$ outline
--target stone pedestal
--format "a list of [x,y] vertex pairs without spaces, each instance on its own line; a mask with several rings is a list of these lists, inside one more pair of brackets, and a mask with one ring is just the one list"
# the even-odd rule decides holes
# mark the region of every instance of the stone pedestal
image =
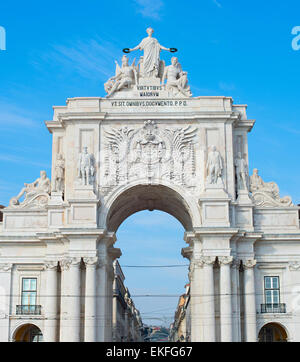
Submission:
[[239,204],[248,205],[252,205],[252,202],[249,196],[249,191],[247,190],[238,190],[238,194],[237,203]]

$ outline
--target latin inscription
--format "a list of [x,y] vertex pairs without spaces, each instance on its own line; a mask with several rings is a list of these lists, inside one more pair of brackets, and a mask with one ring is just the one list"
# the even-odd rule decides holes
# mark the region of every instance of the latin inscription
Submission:
[[142,101],[136,100],[132,101],[112,101],[111,104],[112,107],[155,107],[160,106],[164,107],[183,106],[187,106],[187,101],[183,100],[144,100]]

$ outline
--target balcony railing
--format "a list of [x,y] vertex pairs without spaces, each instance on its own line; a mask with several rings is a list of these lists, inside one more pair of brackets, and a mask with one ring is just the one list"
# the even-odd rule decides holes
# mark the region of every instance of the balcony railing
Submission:
[[284,303],[276,303],[270,304],[272,303],[267,303],[265,304],[261,304],[261,313],[286,313],[286,304]]
[[16,308],[16,314],[19,315],[41,315],[41,305],[17,305]]

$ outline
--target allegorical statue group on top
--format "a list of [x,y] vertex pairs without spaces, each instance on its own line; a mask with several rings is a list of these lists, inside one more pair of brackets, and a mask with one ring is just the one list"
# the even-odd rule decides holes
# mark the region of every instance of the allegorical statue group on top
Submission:
[[[130,89],[139,84],[152,84],[159,85],[169,91],[173,96],[190,97],[191,94],[187,79],[187,73],[183,71],[176,57],[171,57],[171,65],[165,67],[165,62],[160,59],[160,50],[175,52],[176,48],[167,48],[161,45],[153,36],[153,28],[147,28],[148,37],[144,38],[137,47],[122,49],[127,53],[140,49],[144,52],[136,66],[135,61],[129,66],[127,56],[123,55],[121,68],[116,61],[116,75],[110,78],[104,85],[108,97],[125,88]],[[234,161],[237,194],[251,194],[251,198],[255,205],[264,207],[281,206],[292,206],[292,199],[288,196],[281,198],[277,184],[273,182],[264,182],[258,174],[258,170],[254,168],[253,175],[249,177],[247,161],[239,151]],[[16,208],[21,207],[37,208],[44,207],[48,202],[50,195],[57,194],[63,197],[65,185],[65,162],[63,154],[57,153],[55,161],[52,184],[45,171],[41,171],[40,177],[30,184],[25,183],[19,194],[10,200],[10,207]],[[153,163],[153,150],[157,151],[156,157],[160,165],[163,160],[163,151],[165,147],[165,142],[155,135],[156,124],[149,120],[143,128],[144,138],[137,140],[135,147],[135,164],[142,162],[147,163],[149,174],[153,171],[150,167]],[[216,146],[212,145],[207,151],[205,189],[224,188],[224,170],[222,157]],[[78,156],[76,184],[82,187],[90,187],[96,185],[96,162],[93,154],[84,146]],[[168,129],[164,131],[171,133],[180,149],[180,156],[176,155],[175,159],[181,160],[181,170],[183,175],[184,159],[183,145],[191,146],[195,131],[195,130],[177,128],[172,131]],[[127,128],[123,130],[107,132],[107,138],[112,144],[111,148],[116,152],[120,147],[120,142],[129,132]],[[173,144],[172,149],[174,153],[177,148]],[[119,162],[119,158],[115,159]]]
[[146,30],[149,37],[144,38],[139,45],[133,48],[126,48],[122,50],[128,53],[137,50],[142,50],[144,54],[140,58],[137,64],[135,64],[135,58],[130,66],[129,61],[126,55],[123,55],[121,67],[116,60],[116,71],[115,76],[111,77],[104,85],[105,90],[108,98],[118,91],[125,89],[131,89],[135,85],[139,85],[142,79],[159,79],[161,85],[165,87],[165,89],[171,92],[173,96],[188,97],[192,95],[188,85],[187,72],[183,71],[177,57],[171,57],[171,65],[165,67],[165,62],[160,59],[160,51],[163,50],[173,52],[178,50],[174,48],[167,48],[159,44],[158,40],[152,37],[154,31],[151,27]]

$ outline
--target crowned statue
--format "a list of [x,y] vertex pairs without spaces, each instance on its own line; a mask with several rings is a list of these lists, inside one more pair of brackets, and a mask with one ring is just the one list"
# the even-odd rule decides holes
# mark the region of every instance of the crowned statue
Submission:
[[[108,98],[112,96],[117,92],[124,90],[137,89],[133,87],[144,84],[149,85],[150,83],[156,86],[161,85],[163,90],[168,91],[169,97],[190,97],[192,94],[188,85],[187,72],[183,71],[177,57],[172,57],[170,66],[165,66],[165,61],[160,59],[160,53],[162,49],[172,53],[178,50],[175,48],[167,48],[161,45],[156,38],[152,37],[154,30],[150,27],[146,30],[148,37],[144,38],[136,47],[130,48],[124,48],[122,52],[130,53],[136,50],[141,50],[143,53],[135,65],[135,58],[130,66],[127,55],[123,55],[121,67],[116,60],[116,66],[115,75],[109,78],[104,87],[107,94],[106,97]],[[144,79],[146,83],[142,83]]]
[[159,43],[157,39],[152,37],[154,31],[150,26],[146,31],[149,37],[144,38],[140,43],[140,44],[135,47],[128,50],[130,52],[137,50],[143,50],[144,54],[143,55],[143,73],[144,77],[158,77],[159,73],[160,63],[160,51],[162,50],[171,51],[171,48],[167,48],[163,46]]

